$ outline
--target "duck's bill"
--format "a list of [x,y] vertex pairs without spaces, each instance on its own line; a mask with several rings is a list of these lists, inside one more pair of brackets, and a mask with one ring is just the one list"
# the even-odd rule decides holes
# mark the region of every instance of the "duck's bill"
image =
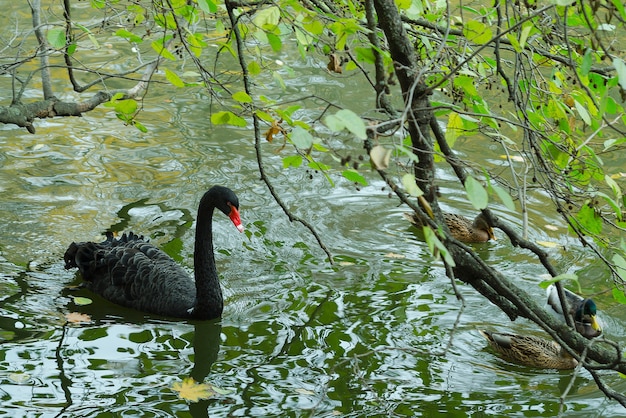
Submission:
[[590,319],[590,326],[596,331],[601,332],[602,330],[602,328],[597,319],[595,315],[591,315],[589,319]]

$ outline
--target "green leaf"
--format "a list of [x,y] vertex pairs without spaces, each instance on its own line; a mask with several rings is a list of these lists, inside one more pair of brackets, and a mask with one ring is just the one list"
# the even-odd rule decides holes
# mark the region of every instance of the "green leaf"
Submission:
[[166,68],[165,71],[165,75],[167,80],[173,85],[180,88],[185,87],[185,83],[181,80],[177,74]]
[[612,289],[612,293],[614,300],[621,304],[626,304],[626,296],[623,291],[615,287]]
[[364,122],[359,116],[352,111],[348,109],[341,109],[336,114],[337,118],[341,119],[344,124],[346,129],[348,130],[360,139],[363,140],[367,138],[367,136]]
[[594,53],[590,47],[589,49],[587,49],[583,57],[582,62],[579,68],[580,73],[583,77],[588,75],[593,63],[593,55]]
[[470,20],[464,25],[463,30],[463,34],[466,38],[472,42],[479,44],[484,44],[488,42],[493,38],[493,34],[491,28],[485,24],[481,22],[474,20]]
[[282,48],[282,42],[279,36],[276,35],[272,33],[267,33],[267,38],[270,45],[275,52],[280,52]]
[[342,172],[342,175],[348,180],[352,182],[360,184],[364,186],[367,186],[367,180],[357,171],[353,169],[347,169]]
[[298,126],[296,126],[289,134],[288,136],[292,142],[296,147],[296,148],[305,150],[311,148],[314,139],[312,135],[306,130]]
[[595,209],[587,204],[584,204],[576,215],[575,217],[583,229],[584,228],[586,230],[585,233],[598,234],[602,232],[602,225],[603,227],[602,219],[596,214]]
[[407,173],[403,176],[401,180],[404,188],[406,192],[410,195],[414,197],[418,197],[423,195],[423,191],[417,185],[415,179],[415,175]]
[[241,103],[251,103],[252,99],[247,93],[243,91],[235,92],[232,96],[233,99]]
[[117,100],[114,107],[117,112],[127,115],[131,115],[136,112],[138,107],[137,102],[133,99],[127,99],[123,100]]
[[53,28],[53,29],[48,30],[47,35],[47,39],[49,44],[56,49],[60,49],[66,46],[66,37],[65,30]]
[[269,113],[259,110],[257,110],[256,113],[257,117],[262,120],[271,123],[273,123],[275,119]]
[[431,254],[437,258],[440,253],[444,260],[450,267],[455,267],[455,263],[453,259],[445,246],[441,242],[431,228],[427,226],[423,228],[425,240],[430,250]]
[[168,50],[164,47],[164,43],[163,40],[159,39],[160,40],[156,40],[151,43],[151,47],[160,55],[165,58],[174,61],[176,61],[176,57]]
[[140,37],[125,29],[119,29],[113,34],[115,35],[122,38],[126,39],[131,42],[138,43],[144,42],[142,41],[144,40]]
[[91,31],[86,27],[76,22],[73,24],[87,34],[90,41],[91,41],[95,48],[99,48],[100,47],[99,43],[97,39]]
[[395,148],[397,151],[406,156],[412,161],[415,162],[419,162],[419,159],[417,155],[410,149],[402,145],[396,145]]
[[325,25],[319,20],[313,20],[303,25],[303,28],[311,34],[314,35],[320,35],[324,32],[325,28]]
[[375,58],[374,51],[372,47],[355,47],[354,50],[357,60],[371,64],[375,64]]
[[148,129],[141,123],[135,119],[133,119],[132,124],[133,126],[141,132],[145,133],[148,132]]
[[496,194],[505,206],[509,209],[513,211],[517,210],[516,209],[515,204],[511,196],[506,190],[501,187],[497,185],[493,185],[492,187]]
[[626,89],[626,66],[622,60],[616,57],[613,61],[613,65],[615,69],[618,76],[619,83],[622,89]]
[[210,0],[196,0],[198,1],[198,5],[203,12],[208,13],[216,13],[218,9],[216,3]]
[[81,306],[83,306],[91,304],[93,301],[90,299],[86,297],[74,297],[73,300],[74,304]]
[[332,131],[334,132],[338,132],[342,131],[345,127],[345,125],[342,119],[341,119],[335,115],[329,115],[324,118],[324,122],[327,127]]
[[469,175],[464,184],[467,195],[470,201],[475,208],[481,210],[487,207],[488,201],[488,194],[486,190],[482,185],[482,184]]
[[530,33],[533,28],[533,25],[529,22],[527,22],[523,25],[522,30],[520,36],[519,45],[521,49],[524,49],[527,40]]
[[576,100],[574,101],[575,107],[576,109],[584,123],[588,125],[591,125],[591,118],[587,109],[581,104]]
[[314,43],[315,39],[308,33],[304,31],[295,26],[295,30],[296,38],[300,45],[307,46],[308,46]]
[[266,29],[272,29],[277,26],[280,20],[280,11],[279,7],[275,6],[260,9],[254,16],[253,21],[255,26]]
[[547,280],[542,281],[538,284],[541,288],[546,289],[551,285],[559,281],[564,281],[568,280],[574,282],[577,286],[580,292],[580,286],[577,275],[572,273],[564,273]]
[[221,111],[211,115],[211,122],[217,125],[226,124],[235,126],[244,127],[247,125],[246,121],[242,118],[229,111]]
[[609,196],[606,194],[602,192],[596,192],[596,196],[604,198],[605,200],[611,207],[614,211],[615,215],[618,219],[619,220],[621,220],[622,216],[622,210],[619,203],[621,199],[614,200]]
[[154,21],[160,26],[166,29],[170,29],[173,30],[177,29],[176,20],[172,14],[172,13],[167,12],[169,13],[164,14],[160,13],[154,15]]
[[626,261],[621,255],[617,254],[615,254],[612,258],[617,273],[623,281],[626,281]]
[[261,68],[257,61],[251,61],[248,65],[248,71],[250,75],[257,75],[261,73]]
[[287,168],[292,167],[296,168],[300,166],[302,164],[303,160],[301,155],[297,154],[296,155],[288,156],[283,158],[283,168]]

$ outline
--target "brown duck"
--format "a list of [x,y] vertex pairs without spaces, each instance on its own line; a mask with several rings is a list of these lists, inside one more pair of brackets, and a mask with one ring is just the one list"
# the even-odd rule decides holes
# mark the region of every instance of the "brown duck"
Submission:
[[557,343],[553,341],[534,336],[505,333],[499,333],[479,330],[482,336],[487,339],[489,345],[507,361],[531,367],[547,369],[557,369],[562,370],[575,368],[578,364],[577,360],[570,355]]
[[[483,214],[481,213],[472,221],[468,218],[461,215],[448,213],[444,213],[444,218],[448,228],[454,238],[462,242],[470,243],[485,242],[491,239],[496,239],[492,228]],[[404,213],[404,217],[413,225],[417,227],[424,226],[420,218],[414,213]]]

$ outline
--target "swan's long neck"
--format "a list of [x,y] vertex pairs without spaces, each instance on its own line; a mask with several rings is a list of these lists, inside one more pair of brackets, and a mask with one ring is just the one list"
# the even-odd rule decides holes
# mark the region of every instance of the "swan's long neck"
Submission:
[[194,308],[192,316],[199,318],[216,318],[220,316],[223,310],[223,298],[215,264],[212,237],[212,219],[215,206],[210,197],[205,195],[202,200],[199,207],[196,224],[195,246],[194,253],[194,271],[196,286],[196,305]]

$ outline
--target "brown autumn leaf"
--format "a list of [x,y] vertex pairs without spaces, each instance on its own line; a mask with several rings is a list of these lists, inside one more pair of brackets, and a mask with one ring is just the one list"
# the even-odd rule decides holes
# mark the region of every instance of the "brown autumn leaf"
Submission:
[[338,73],[342,74],[341,59],[336,53],[332,53],[330,54],[329,55],[329,63],[327,67],[328,70],[332,72]]
[[273,140],[274,135],[281,133],[286,136],[286,130],[279,125],[284,121],[282,119],[278,120],[273,120],[272,124],[265,134],[266,140],[271,143]]
[[90,315],[85,314],[77,312],[70,312],[65,315],[65,319],[70,323],[86,323],[91,322],[91,318]]
[[390,158],[392,153],[391,149],[388,149],[380,145],[376,145],[371,149],[370,153],[370,157],[373,168],[377,170],[386,170],[389,166]]

